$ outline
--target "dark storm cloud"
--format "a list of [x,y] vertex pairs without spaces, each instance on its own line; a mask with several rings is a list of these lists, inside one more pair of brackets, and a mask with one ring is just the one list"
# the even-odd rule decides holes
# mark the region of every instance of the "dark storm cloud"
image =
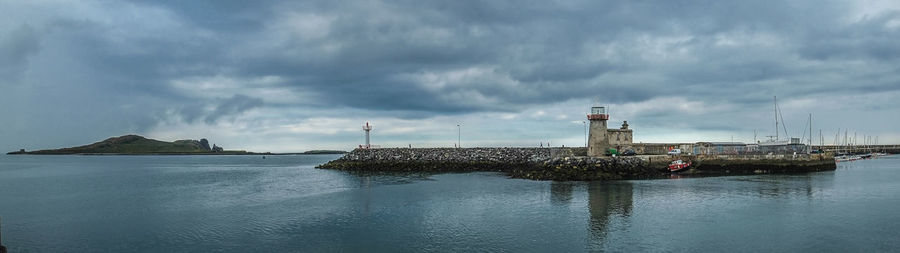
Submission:
[[[728,85],[727,94],[763,88],[752,83],[769,80],[793,80],[798,75],[815,75],[818,70],[795,67],[797,55],[809,57],[810,52],[818,50],[833,54],[863,50],[861,57],[889,57],[898,46],[879,42],[896,37],[889,34],[875,32],[871,42],[816,46],[815,42],[856,33],[857,27],[877,22],[867,20],[847,25],[837,21],[846,18],[840,3],[766,1],[742,3],[667,1],[648,3],[628,1],[584,2],[451,2],[412,1],[408,2],[367,2],[285,5],[283,11],[274,14],[299,13],[329,18],[328,22],[319,27],[327,31],[321,37],[298,33],[272,48],[271,52],[255,52],[242,63],[242,75],[261,74],[289,77],[293,86],[317,88],[324,101],[362,108],[389,110],[417,110],[441,113],[485,111],[504,111],[517,105],[531,105],[594,97],[611,102],[641,101],[678,91],[682,87],[692,85],[703,90]],[[715,49],[714,39],[730,33],[766,34],[780,40],[769,48],[755,48],[751,45],[735,49]],[[489,69],[481,75],[453,80],[437,89],[430,89],[428,81],[397,78],[401,76],[432,74],[447,75],[473,67]],[[654,50],[668,53],[688,48],[688,56],[700,60],[687,62],[647,54]],[[685,41],[661,45],[667,37],[688,37]],[[835,84],[821,84],[824,90]],[[617,79],[611,83],[605,76]],[[331,51],[319,50],[329,46]]]
[[0,85],[24,88],[6,90],[0,105],[26,105],[30,109],[9,113],[20,128],[91,125],[82,121],[49,122],[45,120],[26,121],[31,114],[79,118],[104,124],[95,134],[145,129],[161,122],[213,124],[254,109],[302,110],[305,117],[317,117],[324,110],[362,110],[373,116],[410,119],[484,112],[518,112],[578,99],[620,104],[645,102],[664,97],[683,97],[686,101],[752,107],[767,104],[773,95],[802,99],[900,91],[900,12],[894,9],[859,14],[860,3],[841,1],[420,1],[146,1],[140,0],[44,4],[0,3],[2,9],[15,9],[0,25]]
[[[682,1],[635,2],[631,1],[489,1],[483,2],[461,1],[351,1],[265,2],[225,1],[135,1],[139,6],[151,6],[171,11],[182,25],[163,30],[134,32],[160,32],[125,42],[129,47],[111,44],[107,27],[77,20],[61,20],[57,23],[83,24],[60,33],[70,33],[70,46],[82,49],[77,57],[98,68],[121,74],[120,80],[104,82],[174,97],[167,82],[182,77],[227,74],[239,79],[270,75],[288,78],[287,85],[316,90],[324,102],[362,108],[450,113],[503,110],[511,105],[529,105],[597,97],[610,102],[638,101],[673,92],[676,86],[731,85],[790,77],[814,71],[792,67],[791,53],[815,60],[844,56],[892,60],[899,50],[892,42],[898,32],[884,32],[883,25],[897,15],[894,11],[847,25],[837,21],[845,18],[844,3],[813,1],[759,1],[734,3]],[[730,50],[713,48],[714,37],[731,32],[767,33],[781,40],[773,52],[751,48]],[[474,67],[488,70],[459,80],[444,80],[440,88],[430,88],[426,80],[400,78],[424,74],[447,75]],[[671,52],[689,48],[688,55],[701,61],[688,62],[646,54],[651,51]],[[241,52],[240,44],[271,39],[271,33],[283,33],[282,38],[254,51]],[[318,35],[290,25],[301,22],[323,31]],[[683,41],[655,46],[664,37],[688,37]],[[20,62],[34,47],[15,51],[14,62]],[[604,76],[618,79],[611,83]],[[649,81],[640,77],[657,76]],[[326,21],[316,23],[315,17]]]
[[[287,78],[283,85],[316,92],[322,103],[383,110],[453,113],[484,111],[508,111],[512,106],[542,104],[582,98],[598,98],[611,102],[641,101],[677,91],[684,86],[703,88],[730,85],[729,92],[761,88],[749,83],[813,74],[818,70],[791,66],[797,63],[792,54],[818,61],[840,56],[893,61],[900,50],[892,42],[898,31],[884,32],[884,24],[897,16],[895,11],[844,25],[837,21],[845,18],[844,3],[813,1],[760,1],[732,3],[684,1],[637,2],[625,1],[548,2],[544,1],[393,1],[389,2],[367,1],[256,2],[234,1],[135,1],[139,6],[151,6],[171,11],[181,25],[157,31],[135,29],[134,33],[158,32],[117,45],[106,27],[86,21],[64,20],[56,22],[82,25],[58,33],[69,33],[70,47],[81,48],[78,57],[96,68],[120,74],[120,78],[102,82],[163,96],[180,96],[168,86],[171,80],[194,76],[227,75],[238,79],[271,75]],[[713,44],[717,37],[732,33],[767,34],[781,40],[771,48],[720,49]],[[415,76],[451,76],[455,74],[462,77],[430,82]],[[651,53],[672,53],[686,49],[685,57],[693,61]],[[246,52],[244,44],[264,44]],[[476,73],[459,73],[471,68],[482,70]],[[21,56],[29,50],[9,50]],[[665,40],[684,37],[680,42]]]

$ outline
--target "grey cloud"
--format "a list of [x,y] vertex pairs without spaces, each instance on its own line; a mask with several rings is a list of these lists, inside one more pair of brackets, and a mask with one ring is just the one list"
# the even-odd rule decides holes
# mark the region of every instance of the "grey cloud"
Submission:
[[[389,110],[417,110],[447,113],[498,110],[515,105],[564,101],[570,99],[600,96],[609,101],[643,100],[672,92],[671,86],[698,83],[748,82],[788,75],[778,57],[743,62],[739,59],[729,65],[720,66],[703,62],[677,66],[660,80],[640,83],[624,80],[617,84],[604,83],[592,80],[610,72],[616,72],[621,76],[637,76],[658,74],[655,69],[666,68],[652,59],[643,59],[639,54],[649,49],[639,45],[644,34],[671,35],[708,36],[735,29],[768,30],[780,35],[791,31],[776,30],[790,22],[795,13],[786,10],[796,9],[778,2],[733,5],[711,4],[704,6],[682,2],[661,2],[650,4],[627,2],[588,3],[583,6],[566,6],[560,3],[536,2],[436,3],[376,3],[372,12],[361,12],[352,6],[329,6],[316,10],[317,14],[338,16],[327,38],[308,43],[297,40],[278,49],[284,52],[298,52],[324,44],[339,44],[337,53],[323,58],[302,53],[259,58],[249,63],[251,70],[255,64],[269,73],[295,78],[295,85],[318,87],[326,101],[340,103],[362,108],[377,108]],[[471,65],[494,66],[521,84],[514,90],[499,89],[489,79],[481,86],[452,85],[438,93],[420,89],[423,84],[398,82],[390,77],[398,74],[461,69]],[[619,48],[612,48],[618,59],[599,58],[586,54],[591,42],[616,42]],[[441,101],[440,96],[454,92],[465,92],[486,96],[497,103],[487,105],[473,100]],[[442,31],[450,36],[410,38],[421,31]],[[704,48],[697,48],[696,56],[705,57]],[[611,91],[628,85],[633,91]],[[592,47],[601,51],[609,45],[600,44]],[[395,15],[400,13],[399,18],[392,19],[381,15]],[[271,65],[277,65],[284,70],[272,70]],[[716,16],[719,11],[730,16]],[[371,20],[389,20],[380,23]]]
[[264,102],[262,99],[239,94],[228,98],[210,99],[206,99],[180,104],[176,115],[170,115],[179,117],[174,119],[163,116],[164,120],[173,121],[181,120],[187,122],[194,122],[201,121],[207,124],[214,124],[221,119],[236,116],[248,110],[264,106]]
[[232,97],[224,100],[218,103],[212,112],[205,116],[204,122],[211,124],[224,117],[242,113],[250,109],[262,106],[263,104],[263,100],[259,98],[255,98],[244,95],[235,95]]
[[27,63],[29,56],[36,54],[40,51],[40,33],[27,24],[22,24],[20,27],[4,35],[0,40],[0,78],[6,79],[5,83],[11,79],[18,79],[21,74],[27,67]]
[[261,0],[253,1],[231,0],[203,1],[154,0],[134,0],[133,2],[144,5],[164,7],[171,10],[190,21],[191,24],[196,25],[214,30],[226,32],[248,32],[262,28],[263,22],[270,17],[275,9],[273,6],[277,5],[281,1],[275,0]]
[[873,16],[868,16],[857,22],[848,25],[835,27],[831,30],[823,31],[806,38],[804,45],[800,50],[801,55],[810,59],[824,61],[833,58],[866,59],[871,59],[887,61],[896,61],[900,55],[900,48],[896,42],[900,39],[900,24],[893,24],[892,28],[890,22],[900,19],[900,11],[892,11]]

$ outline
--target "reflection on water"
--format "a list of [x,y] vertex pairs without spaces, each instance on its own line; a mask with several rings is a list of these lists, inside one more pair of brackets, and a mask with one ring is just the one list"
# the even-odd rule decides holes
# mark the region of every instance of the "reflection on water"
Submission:
[[0,158],[0,213],[4,221],[4,244],[15,252],[214,252],[237,251],[251,244],[256,252],[464,252],[475,251],[518,252],[571,252],[596,251],[643,252],[713,252],[735,248],[755,252],[867,252],[890,251],[900,248],[900,234],[893,224],[900,222],[900,177],[900,158],[887,158],[840,164],[837,171],[790,175],[759,175],[603,182],[556,182],[510,179],[500,173],[359,173],[316,169],[312,167],[339,156],[273,156],[264,160],[247,156],[210,157],[202,156],[155,157],[9,156]]
[[573,190],[576,182],[564,182],[554,181],[550,183],[551,193],[551,203],[555,205],[559,205],[563,206],[571,203],[573,196]]
[[420,181],[424,181],[433,180],[429,178],[440,173],[426,172],[385,172],[377,171],[373,172],[365,171],[341,171],[340,173],[345,173],[355,177],[345,177],[346,180],[356,180],[358,185],[362,186],[365,185],[373,186],[380,185],[390,185],[414,183]]
[[633,201],[633,187],[631,183],[627,182],[590,182],[588,185],[588,206],[590,215],[589,226],[591,235],[594,243],[602,245],[605,241],[609,226],[612,220],[617,219],[627,220],[632,211]]
[[751,194],[759,197],[768,198],[789,198],[794,199],[799,198],[812,199],[823,189],[827,189],[832,185],[834,178],[834,172],[821,172],[819,173],[788,175],[767,175],[739,177],[723,180],[723,184],[711,190],[721,191],[723,190],[718,188],[725,188],[725,192],[735,192],[736,194],[743,195]]
[[757,190],[760,196],[770,197],[793,196],[804,196],[807,198],[812,198],[813,194],[813,190],[811,182],[811,177],[808,175],[802,175],[778,177],[770,177],[764,180],[755,180],[755,183],[758,185]]

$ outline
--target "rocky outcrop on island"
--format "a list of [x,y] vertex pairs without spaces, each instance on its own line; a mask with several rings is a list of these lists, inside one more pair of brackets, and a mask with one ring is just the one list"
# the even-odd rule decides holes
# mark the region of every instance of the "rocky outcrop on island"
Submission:
[[206,150],[211,151],[212,149],[209,144],[208,140],[204,138],[199,141],[200,145],[200,146]]
[[242,151],[226,151],[215,145],[211,148],[207,139],[195,140],[177,140],[173,142],[168,142],[151,139],[136,135],[127,135],[118,137],[112,137],[102,141],[87,145],[75,147],[48,150],[28,151],[23,150],[7,153],[10,154],[214,154],[218,153],[237,154],[243,154],[248,152]]

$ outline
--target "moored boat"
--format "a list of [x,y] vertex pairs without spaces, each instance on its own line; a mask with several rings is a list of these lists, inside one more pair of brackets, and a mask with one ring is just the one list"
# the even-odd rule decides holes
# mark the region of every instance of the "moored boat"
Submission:
[[844,162],[851,161],[850,157],[843,155],[839,156],[834,156],[835,162]]
[[685,162],[681,160],[677,160],[672,162],[668,165],[668,167],[670,172],[676,172],[681,171],[691,166],[691,161]]

